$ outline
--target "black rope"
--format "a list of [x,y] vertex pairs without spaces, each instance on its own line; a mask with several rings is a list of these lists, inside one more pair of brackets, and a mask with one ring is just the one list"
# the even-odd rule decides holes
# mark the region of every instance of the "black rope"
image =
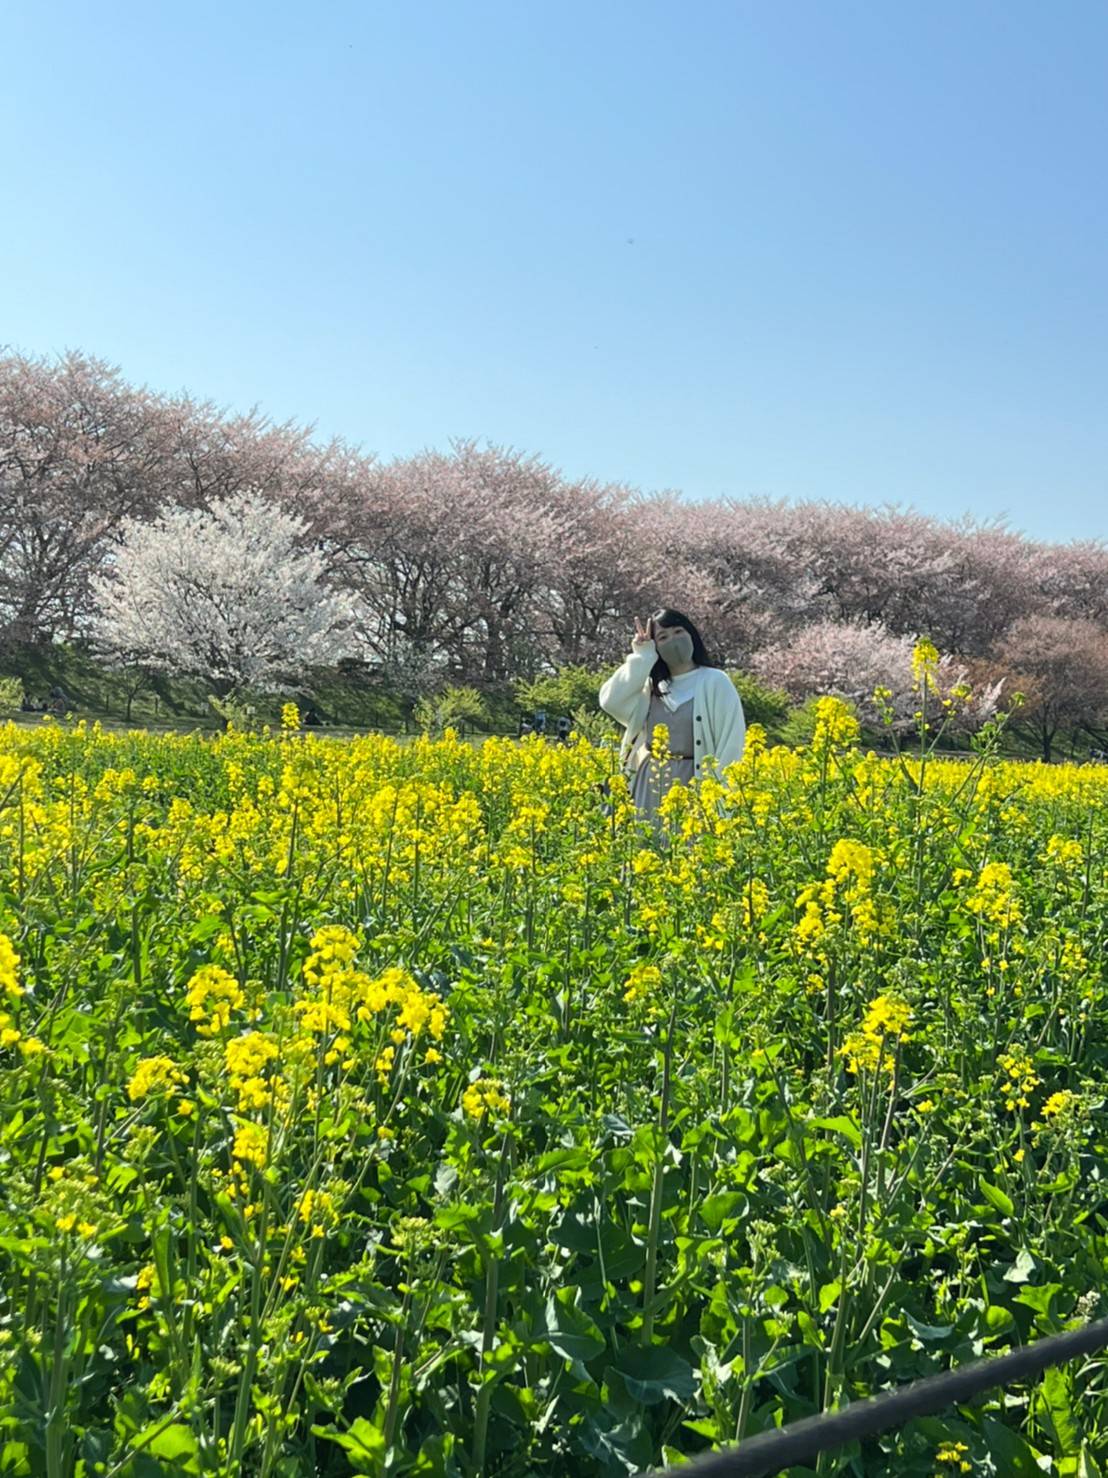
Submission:
[[822,1451],[877,1434],[919,1416],[929,1415],[999,1385],[1017,1383],[1038,1374],[1045,1368],[1108,1346],[1108,1319],[1101,1319],[1076,1330],[1052,1336],[1001,1356],[990,1357],[960,1368],[918,1379],[902,1389],[885,1392],[836,1412],[813,1415],[785,1427],[756,1434],[734,1448],[707,1454],[681,1467],[694,1478],[766,1478],[796,1464],[803,1464]]

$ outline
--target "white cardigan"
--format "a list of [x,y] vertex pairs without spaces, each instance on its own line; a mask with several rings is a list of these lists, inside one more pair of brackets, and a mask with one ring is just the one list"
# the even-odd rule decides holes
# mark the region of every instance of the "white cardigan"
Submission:
[[[719,770],[741,758],[744,749],[746,725],[740,696],[728,675],[721,669],[705,668],[692,698],[694,735],[695,775],[700,777],[703,760],[714,755]],[[654,640],[633,645],[632,651],[616,672],[603,683],[599,692],[599,706],[624,726],[619,758],[621,766],[631,778],[649,751],[650,735],[643,732],[650,705],[650,673],[658,657]]]

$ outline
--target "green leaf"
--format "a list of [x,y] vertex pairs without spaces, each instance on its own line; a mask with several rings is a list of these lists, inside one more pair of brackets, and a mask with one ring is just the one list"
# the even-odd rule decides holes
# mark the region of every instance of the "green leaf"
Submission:
[[1000,1305],[990,1305],[985,1312],[985,1321],[987,1330],[991,1333],[998,1333],[1011,1328],[1015,1321],[1011,1311]]
[[954,1325],[935,1326],[918,1321],[909,1313],[905,1310],[904,1317],[905,1321],[915,1336],[923,1342],[935,1341],[947,1338],[953,1331]]
[[818,1298],[820,1312],[825,1313],[838,1301],[842,1288],[841,1280],[835,1280],[820,1287]]
[[721,1192],[706,1196],[699,1208],[701,1217],[710,1231],[716,1232],[720,1231],[726,1219],[740,1217],[749,1205],[748,1199],[742,1192]]
[[560,1221],[550,1228],[550,1239],[555,1245],[574,1251],[581,1251],[595,1253],[597,1246],[597,1230],[596,1225],[579,1212],[567,1211]]
[[834,1117],[824,1118],[814,1118],[809,1121],[811,1126],[841,1133],[848,1141],[855,1150],[860,1149],[862,1144],[862,1136],[861,1129],[854,1120],[844,1115]]
[[426,1475],[430,1478],[438,1478],[445,1472],[453,1469],[453,1465],[447,1463],[454,1451],[456,1439],[453,1433],[445,1432],[429,1438],[421,1445],[419,1454],[412,1469],[412,1473]]
[[8,1439],[0,1450],[0,1474],[8,1475],[12,1478],[30,1478],[32,1471],[29,1459],[29,1448],[25,1444]]
[[[154,1456],[174,1461],[197,1455],[197,1439],[192,1430],[182,1423],[175,1423],[166,1427],[145,1446],[145,1451]],[[142,1446],[142,1434],[138,1435],[137,1444]]]
[[805,1344],[820,1350],[825,1349],[825,1342],[819,1328],[806,1310],[800,1309],[797,1313],[797,1321]]
[[1102,1471],[1087,1446],[1083,1443],[1081,1450],[1077,1457],[1075,1478],[1102,1478]]
[[1039,1189],[1042,1194],[1051,1195],[1067,1192],[1077,1184],[1078,1178],[1078,1171],[1076,1166],[1069,1166],[1062,1171],[1053,1180],[1040,1184]]
[[981,1424],[990,1455],[995,1462],[997,1471],[1004,1474],[1006,1478],[1040,1478],[1044,1470],[1041,1464],[1043,1454],[1034,1448],[1013,1430],[1002,1422],[990,1417],[984,1417]]
[[983,1179],[978,1182],[982,1193],[989,1202],[1006,1216],[1014,1215],[1015,1208],[1012,1200],[1002,1189]]
[[577,1439],[588,1454],[603,1464],[602,1471],[611,1472],[622,1469],[632,1474],[641,1473],[649,1463],[652,1455],[652,1443],[638,1412],[634,1412],[621,1422],[609,1411],[599,1410],[588,1415],[579,1430]]
[[386,1445],[383,1432],[364,1418],[359,1417],[350,1426],[347,1431],[341,1432],[333,1426],[313,1425],[311,1429],[313,1434],[335,1443],[343,1448],[355,1473],[379,1474],[386,1455]]
[[1062,1290],[1062,1285],[1056,1282],[1042,1285],[1024,1287],[1013,1301],[1031,1308],[1038,1314],[1049,1319],[1053,1314],[1052,1305],[1055,1298]]
[[540,1337],[565,1359],[583,1364],[605,1351],[606,1344],[597,1326],[578,1305],[580,1289],[576,1287],[561,1288],[548,1299],[545,1308],[545,1327],[538,1331]]
[[692,1366],[673,1349],[665,1346],[629,1346],[623,1350],[613,1367],[621,1376],[630,1395],[644,1405],[653,1405],[667,1398],[680,1402],[686,1402],[692,1399],[696,1391],[696,1376]]
[[1047,1413],[1058,1447],[1063,1455],[1075,1456],[1081,1448],[1083,1440],[1081,1426],[1074,1412],[1071,1399],[1069,1378],[1061,1367],[1053,1366],[1045,1371],[1042,1380],[1038,1403]]
[[209,913],[203,916],[195,922],[189,932],[188,939],[193,943],[202,943],[227,927],[225,919],[218,915]]

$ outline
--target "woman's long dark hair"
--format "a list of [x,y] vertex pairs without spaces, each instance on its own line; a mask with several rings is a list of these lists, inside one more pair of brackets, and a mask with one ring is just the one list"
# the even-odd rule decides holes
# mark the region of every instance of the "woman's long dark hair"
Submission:
[[[718,667],[719,663],[713,660],[709,655],[699,631],[691,619],[681,612],[670,608],[661,608],[651,616],[651,631],[656,626],[672,627],[679,626],[687,630],[692,638],[693,646],[692,660],[696,666]],[[671,677],[668,664],[659,656],[650,673],[651,688],[654,695],[660,695],[660,682]]]

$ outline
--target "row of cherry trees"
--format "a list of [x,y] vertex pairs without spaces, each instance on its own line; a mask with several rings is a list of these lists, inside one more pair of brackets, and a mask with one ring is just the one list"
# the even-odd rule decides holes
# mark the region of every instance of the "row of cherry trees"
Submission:
[[343,594],[362,656],[390,681],[415,693],[434,681],[495,682],[566,664],[609,664],[624,653],[631,617],[666,603],[697,618],[717,656],[803,698],[815,691],[865,692],[881,681],[896,690],[909,679],[912,642],[926,635],[981,687],[1000,682],[1027,695],[1025,715],[1047,747],[1059,728],[1084,727],[1095,736],[1108,721],[1108,546],[1095,538],[1063,545],[1032,541],[998,523],[945,523],[912,510],[724,498],[693,504],[670,492],[646,495],[623,485],[568,479],[536,457],[465,441],[384,464],[339,440],[320,443],[307,425],[274,424],[256,412],[231,417],[209,402],[133,387],[110,364],[75,352],[53,362],[13,353],[0,357],[0,640],[12,645],[89,636],[126,532],[172,508],[213,513],[233,494],[260,494],[294,516],[327,584]]

